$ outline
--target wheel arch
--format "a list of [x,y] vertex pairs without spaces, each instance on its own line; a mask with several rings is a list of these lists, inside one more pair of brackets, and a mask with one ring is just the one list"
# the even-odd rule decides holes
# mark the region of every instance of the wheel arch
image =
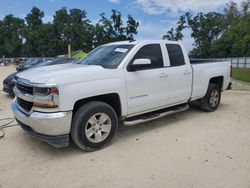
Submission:
[[109,105],[114,109],[116,113],[118,118],[120,118],[122,114],[121,102],[119,94],[115,93],[108,93],[110,94],[106,94],[95,96],[90,97],[82,99],[77,100],[74,104],[73,110],[73,114],[74,113],[83,105],[89,102],[96,101],[100,101],[105,103]]
[[216,84],[220,87],[221,91],[223,87],[224,77],[222,76],[218,76],[210,78],[209,83],[209,84],[213,83],[211,84]]

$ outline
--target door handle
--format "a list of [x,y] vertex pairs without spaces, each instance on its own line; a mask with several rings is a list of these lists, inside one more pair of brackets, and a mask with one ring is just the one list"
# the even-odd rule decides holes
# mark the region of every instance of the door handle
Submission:
[[185,70],[184,72],[184,76],[185,75],[191,74],[191,71],[187,70]]
[[168,74],[164,73],[162,73],[158,76],[161,78],[165,78],[168,77]]

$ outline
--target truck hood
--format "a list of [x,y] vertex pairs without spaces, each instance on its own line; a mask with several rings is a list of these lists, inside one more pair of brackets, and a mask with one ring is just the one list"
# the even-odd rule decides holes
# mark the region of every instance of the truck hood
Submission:
[[18,77],[28,80],[33,83],[46,84],[61,84],[80,81],[94,80],[103,79],[107,77],[107,73],[115,69],[104,69],[103,67],[94,65],[69,64],[62,64],[60,65],[55,65],[42,67],[38,68],[30,69],[26,71],[17,74]]

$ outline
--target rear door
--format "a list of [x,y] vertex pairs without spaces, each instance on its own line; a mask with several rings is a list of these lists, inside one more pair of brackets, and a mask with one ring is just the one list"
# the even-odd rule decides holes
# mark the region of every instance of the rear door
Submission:
[[169,99],[169,104],[178,104],[186,102],[189,100],[191,94],[192,82],[192,70],[190,64],[186,63],[185,60],[182,47],[178,44],[165,44],[165,48],[166,48],[170,65],[166,73],[168,74],[168,82],[170,83],[170,87],[168,91]]

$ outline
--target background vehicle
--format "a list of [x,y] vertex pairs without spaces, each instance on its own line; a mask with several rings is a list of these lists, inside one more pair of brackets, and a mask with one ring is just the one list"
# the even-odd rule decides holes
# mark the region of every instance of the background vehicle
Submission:
[[[79,60],[79,58],[71,59],[72,58],[68,58],[62,57],[64,58],[57,58],[53,60],[41,61],[37,62],[39,63],[29,64],[29,66],[31,67],[27,68],[28,66],[27,65],[22,67],[22,71],[27,70],[31,68],[36,68],[46,66],[62,64],[67,63],[71,63],[75,62]],[[20,72],[20,71],[18,72],[14,72],[16,73],[11,74],[4,79],[3,84],[3,91],[9,94],[9,95],[14,96],[13,89],[15,85],[14,77]],[[20,68],[19,70],[21,70]]]
[[37,58],[31,58],[33,59],[29,59],[25,61],[26,62],[20,64],[16,66],[16,71],[18,72],[26,70],[37,64],[40,64],[38,63],[49,61],[49,60]]
[[18,65],[16,68],[17,72],[14,73],[6,77],[3,82],[3,91],[13,96],[14,95],[13,90],[13,89],[15,85],[14,78],[17,73],[23,71],[27,70],[31,68],[36,68],[45,66],[62,64],[67,63],[73,63],[77,61],[81,58],[82,58],[87,54],[81,50],[76,50],[71,53],[71,58],[67,58],[69,57],[66,55],[59,56],[56,58],[33,58],[29,59],[23,63],[18,64]]
[[230,62],[197,62],[191,64],[183,45],[179,42],[163,40],[159,41],[147,41],[119,42],[107,44],[96,48],[83,59],[76,63],[38,68],[21,73],[16,76],[17,83],[14,89],[16,97],[13,102],[12,109],[17,120],[21,127],[28,133],[42,141],[57,147],[68,146],[70,136],[76,145],[85,150],[97,150],[107,145],[113,139],[118,127],[118,122],[122,122],[126,125],[132,125],[151,120],[188,109],[189,103],[194,103],[202,109],[208,112],[216,110],[220,102],[221,92],[226,90],[230,85],[230,74],[231,66]]

